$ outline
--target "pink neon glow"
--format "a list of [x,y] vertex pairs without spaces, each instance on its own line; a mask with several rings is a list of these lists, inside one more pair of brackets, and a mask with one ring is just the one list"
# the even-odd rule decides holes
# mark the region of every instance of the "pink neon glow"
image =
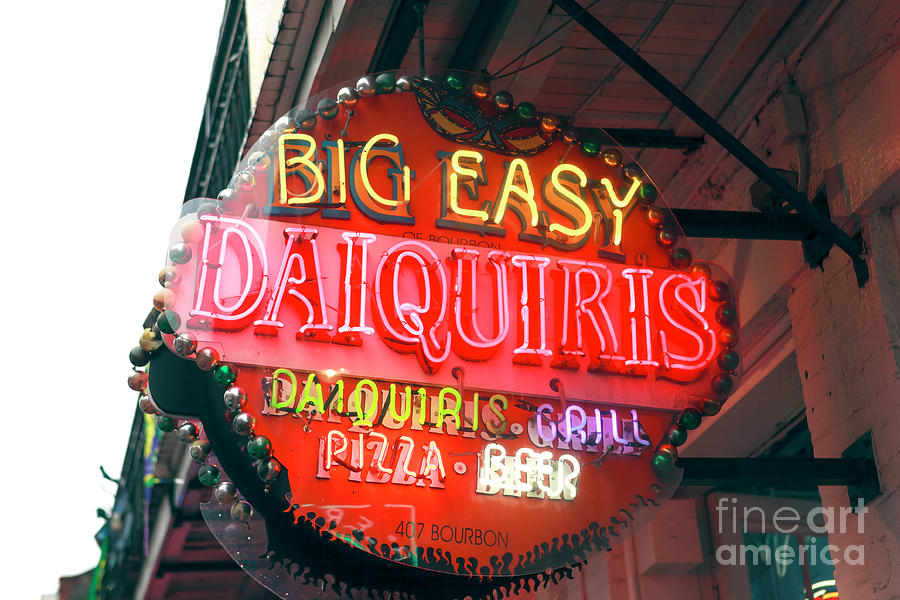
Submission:
[[640,425],[637,414],[637,412],[635,409],[631,409],[633,435],[635,440],[642,445],[647,446],[651,444],[650,440],[646,438],[641,436]]
[[595,430],[594,434],[595,438],[592,442],[593,444],[603,446],[603,435],[604,429],[602,421],[602,414],[599,409],[595,408],[594,411],[594,426]]
[[[357,333],[374,334],[374,328],[365,325],[365,301],[367,285],[366,281],[367,245],[373,242],[376,238],[374,234],[344,232],[340,235],[346,242],[346,265],[343,280],[342,310],[343,321],[337,331],[341,333]],[[360,259],[357,269],[354,269],[354,249],[358,240],[362,258]],[[358,314],[353,316],[352,311],[354,304],[358,306]],[[354,282],[354,273],[357,273],[358,280]]]
[[[426,480],[430,480],[429,488],[443,489],[446,476],[446,471],[440,449],[435,441],[430,441],[428,445],[421,447],[424,451],[419,472],[410,469],[410,463],[416,448],[414,440],[408,436],[401,436],[395,440],[391,457],[386,456],[390,445],[386,436],[378,431],[361,432],[349,439],[341,430],[330,430],[327,434],[319,439],[319,459],[316,477],[322,479],[330,479],[332,467],[337,464],[348,469],[347,480],[351,482],[383,484],[387,483],[426,486]],[[367,461],[366,450],[373,452]],[[385,463],[395,463],[393,468]],[[349,449],[349,461],[347,454]]]
[[[511,260],[513,265],[521,268],[521,279],[520,312],[522,319],[522,344],[513,350],[514,354],[530,354],[542,356],[552,355],[552,350],[547,349],[546,340],[546,320],[545,269],[550,262],[549,258],[540,256],[528,255],[514,255]],[[531,299],[529,295],[530,284],[528,275],[529,265],[536,265],[538,271],[537,280],[538,293]],[[537,340],[533,340],[532,323],[533,319],[538,322]],[[531,314],[537,303],[537,319]],[[539,346],[535,348],[530,345],[534,341],[539,341]]]
[[[441,261],[430,247],[419,241],[405,241],[394,245],[383,256],[376,270],[374,299],[381,324],[390,338],[402,344],[410,345],[421,354],[426,370],[434,371],[448,358],[451,348],[451,333],[447,331],[443,341],[438,340],[437,332],[443,322],[447,309],[447,276]],[[419,272],[421,303],[401,302],[400,285],[401,268],[404,261],[412,263]],[[382,285],[382,276],[388,272],[391,278],[390,297],[392,312],[389,318],[385,308],[385,290]],[[432,305],[432,293],[440,304],[436,311]],[[403,331],[398,330],[392,322],[393,317],[398,319]],[[422,318],[428,314],[428,323]],[[432,292],[432,285],[438,288]]]
[[[219,345],[235,363],[254,364],[264,356],[283,356],[287,367],[323,371],[340,366],[347,375],[359,378],[376,375],[373,366],[390,364],[399,381],[414,381],[424,370],[432,384],[453,386],[441,364],[466,365],[468,387],[490,389],[498,377],[517,393],[526,393],[525,382],[533,388],[540,369],[522,369],[519,365],[539,366],[547,355],[561,380],[585,397],[587,382],[605,373],[660,378],[667,403],[681,392],[701,393],[707,386],[705,375],[720,348],[715,340],[721,327],[713,316],[716,308],[707,295],[710,279],[664,269],[500,251],[334,229],[268,221],[203,215],[203,237],[194,243],[194,257],[183,265],[175,265],[183,283],[171,288],[176,297],[171,309],[189,317],[184,327],[203,330],[204,340]],[[288,329],[307,334],[297,337],[327,342],[311,351],[287,336]],[[360,344],[362,334],[377,333],[376,344],[363,351],[341,347]],[[633,406],[651,406],[655,401],[640,393]],[[625,402],[625,396],[618,391],[607,399],[613,405]],[[540,430],[545,438],[551,427],[545,413]],[[418,362],[396,354],[417,354]],[[583,379],[570,372],[586,368]],[[667,388],[672,382],[692,388]]]
[[[261,302],[268,279],[266,272],[266,256],[263,242],[255,229],[242,220],[214,215],[202,215],[199,220],[205,225],[200,272],[194,306],[190,312],[191,316],[206,316],[222,321],[240,321],[254,312]],[[225,305],[221,298],[222,266],[226,260],[229,236],[237,237],[244,252],[245,283],[237,300],[230,306]],[[216,268],[212,298],[216,311],[202,309],[209,268]],[[254,279],[254,257],[259,261],[261,272],[261,285],[254,301],[237,314],[233,312],[241,309],[248,299]],[[218,243],[219,249],[218,259],[212,264],[209,259],[211,237],[213,230],[221,228],[223,224],[230,225],[223,228],[221,238]]]
[[[497,321],[497,334],[490,339],[482,333],[478,324],[479,307],[476,280],[478,259],[480,254],[477,250],[466,248],[453,248],[452,257],[457,262],[454,308],[456,331],[464,354],[469,349],[475,358],[489,358],[506,338],[509,330],[508,287],[506,264],[509,258],[508,252],[493,251],[488,254],[488,264],[494,269],[493,288],[493,296],[496,301],[493,312]],[[471,335],[467,330],[465,322],[470,323]]]
[[610,409],[611,421],[612,437],[615,442],[622,444],[627,444],[628,440],[623,437],[624,432],[620,435],[620,430],[621,424],[618,417],[617,413],[615,409]]
[[[629,283],[629,302],[630,326],[632,338],[632,358],[625,361],[625,365],[659,366],[659,362],[653,359],[652,343],[649,310],[649,303],[648,280],[654,273],[653,269],[639,268],[629,268],[622,271],[623,276],[627,278]],[[642,323],[643,329],[642,333],[646,344],[646,353],[645,358],[638,358],[638,312],[634,276],[635,274],[640,275],[642,292],[641,301]]]
[[[563,353],[584,356],[583,318],[589,319],[594,332],[600,341],[600,353],[597,358],[624,358],[618,355],[619,343],[609,314],[604,303],[612,288],[613,276],[608,266],[602,263],[562,259],[556,262],[563,270],[565,275],[564,284],[563,319],[562,335],[560,345]],[[575,321],[576,337],[576,350],[569,350],[569,333],[571,320]],[[594,311],[589,306],[592,302],[598,308],[608,336],[603,333]],[[586,276],[592,284],[592,292],[587,295],[583,281]],[[570,302],[571,279],[574,279],[575,295],[574,302]],[[601,285],[600,272],[604,277],[605,285]]]
[[[664,364],[667,369],[691,371],[706,366],[711,361],[716,348],[715,334],[710,330],[708,321],[702,315],[706,308],[706,277],[701,277],[695,281],[682,274],[673,274],[665,279],[659,290],[659,303],[662,314],[668,323],[695,340],[698,349],[694,355],[685,355],[676,353],[669,349],[665,330],[660,329],[659,334]],[[674,290],[673,296],[676,303],[702,331],[709,340],[705,340],[696,331],[676,321],[669,309],[664,297],[671,282],[678,282]],[[689,299],[683,298],[682,293],[690,293]],[[705,353],[704,347],[709,348]]]
[[[315,240],[317,230],[313,228],[296,227],[284,229],[287,240],[275,286],[275,292],[270,299],[263,318],[254,322],[257,327],[263,326],[282,327],[283,323],[277,318],[285,292],[298,299],[307,309],[307,321],[298,329],[301,334],[308,330],[320,330],[329,331],[334,328],[328,324],[325,309],[324,289],[321,280],[321,271],[317,244]],[[298,240],[302,246],[309,245],[313,263],[313,273],[309,282],[315,286],[318,297],[315,304],[304,294],[294,287],[288,290],[288,286],[296,286],[306,284],[309,277],[306,267],[306,259],[302,254],[292,251],[293,246]],[[291,271],[295,264],[300,269],[299,277],[291,277]]]

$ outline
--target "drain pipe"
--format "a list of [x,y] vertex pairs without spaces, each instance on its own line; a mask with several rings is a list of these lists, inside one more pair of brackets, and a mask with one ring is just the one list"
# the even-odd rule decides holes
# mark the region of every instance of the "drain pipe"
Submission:
[[779,103],[775,108],[775,132],[784,132],[782,144],[792,143],[796,151],[798,163],[798,175],[797,190],[804,197],[808,199],[807,189],[810,176],[810,151],[808,137],[808,128],[803,105],[803,98],[798,92],[792,79],[786,79],[782,86],[782,95]]
[[898,255],[898,259],[900,259],[900,205],[895,205],[891,211],[892,225],[894,235],[894,239],[896,248]]
[[418,23],[417,27],[418,31],[418,44],[420,73],[423,77],[425,74],[425,44],[424,21],[424,15],[426,8],[426,4],[423,2],[416,2],[413,7],[417,14]]
[[622,543],[626,575],[626,580],[628,591],[628,600],[642,600],[639,578],[636,549],[633,535]]
[[798,162],[798,179],[797,188],[801,195],[808,198],[808,188],[810,176],[811,158],[807,122],[803,105],[803,99],[796,87],[794,77],[799,63],[810,44],[816,39],[844,0],[832,0],[826,7],[792,53],[785,59],[782,74],[782,98],[780,115],[783,119],[783,130],[794,146]]
[[807,48],[818,35],[830,19],[843,0],[832,0],[829,5],[825,8],[816,21],[791,54],[785,59],[784,66],[784,78],[788,80],[792,78],[801,59]]

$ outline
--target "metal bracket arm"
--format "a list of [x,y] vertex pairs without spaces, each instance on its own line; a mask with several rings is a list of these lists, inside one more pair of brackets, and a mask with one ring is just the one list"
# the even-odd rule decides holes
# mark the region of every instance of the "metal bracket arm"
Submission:
[[860,241],[850,236],[812,206],[802,194],[797,191],[722,126],[611,31],[602,24],[575,0],[552,0],[565,12],[686,115],[777,193],[813,227],[822,234],[824,238],[841,248],[853,261],[858,283],[861,287],[868,279],[869,273]]
[[687,237],[735,239],[782,240],[806,241],[813,238],[818,233],[797,213],[778,214],[758,212],[682,209],[672,209],[672,213]]
[[874,459],[864,458],[804,458],[765,457],[761,458],[679,458],[676,464],[684,470],[682,485],[692,486],[747,485],[751,484],[786,489],[813,489],[819,486],[856,486],[868,490],[880,490],[877,470]]

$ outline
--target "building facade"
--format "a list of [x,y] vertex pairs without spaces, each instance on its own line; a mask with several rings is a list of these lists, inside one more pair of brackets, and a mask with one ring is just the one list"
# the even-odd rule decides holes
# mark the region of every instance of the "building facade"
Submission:
[[[770,167],[779,170],[814,208],[862,245],[867,278],[847,254],[808,226],[796,239],[761,239],[739,226],[717,236],[692,238],[693,255],[719,263],[733,276],[739,295],[743,381],[716,418],[705,421],[678,452],[682,458],[808,458],[874,457],[879,478],[874,491],[836,485],[785,485],[765,480],[726,478],[712,486],[684,486],[653,520],[601,560],[588,563],[575,579],[529,594],[535,598],[787,599],[796,598],[890,599],[900,595],[900,463],[896,458],[900,428],[900,114],[899,9],[891,3],[862,0],[700,0],[622,1],[581,4]],[[790,220],[786,199],[770,191],[750,170],[553,2],[498,0],[365,1],[288,0],[267,27],[266,70],[257,90],[247,84],[242,4],[229,3],[210,95],[187,195],[213,197],[226,185],[239,158],[273,122],[309,97],[375,72],[438,73],[448,69],[486,78],[494,90],[505,89],[583,130],[604,130],[631,152],[673,209],[761,212],[774,224]],[[230,593],[266,595],[212,545],[190,555],[191,539],[198,547],[212,541],[190,506],[201,492],[187,484],[169,510],[158,509],[138,582],[108,597],[197,597],[228,573]],[[195,469],[179,445],[179,476],[191,481]]]

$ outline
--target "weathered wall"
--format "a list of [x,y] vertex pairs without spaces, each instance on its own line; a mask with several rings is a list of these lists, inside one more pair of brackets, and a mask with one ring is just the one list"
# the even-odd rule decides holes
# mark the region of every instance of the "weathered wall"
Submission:
[[[900,599],[900,251],[900,42],[900,12],[896,3],[861,0],[843,1],[812,38],[808,37],[826,3],[807,2],[797,12],[720,114],[720,122],[773,167],[798,171],[802,161],[777,115],[782,101],[781,84],[790,77],[803,102],[807,118],[810,196],[826,185],[833,219],[851,235],[860,229],[866,245],[871,279],[859,289],[849,259],[834,247],[821,269],[811,270],[799,260],[799,244],[782,254],[767,253],[765,265],[753,259],[756,245],[776,246],[773,242],[704,241],[694,244],[698,256],[713,256],[735,275],[736,283],[743,288],[741,306],[743,323],[752,322],[769,296],[786,295],[808,424],[817,457],[836,457],[865,432],[872,431],[884,491],[867,510],[859,533],[859,519],[850,515],[845,532],[830,533],[828,541],[838,547],[837,559],[847,546],[864,545],[865,565],[836,564],[835,574],[841,599]],[[748,188],[757,178],[711,143],[683,162],[665,193],[676,204],[716,209],[751,210]],[[845,487],[821,488],[822,506],[838,510],[851,504]],[[689,575],[684,584],[695,585]],[[808,42],[798,54],[797,45]]]
[[[900,12],[895,4],[860,0],[843,3],[804,55],[795,75],[796,87],[803,97],[810,133],[811,167],[810,190],[818,190],[830,169],[842,175],[828,183],[830,211],[849,233],[858,225],[866,242],[871,279],[860,289],[846,255],[834,249],[821,270],[805,270],[790,284],[789,308],[809,427],[817,457],[836,457],[865,432],[872,431],[884,491],[860,521],[851,516],[845,530],[829,534],[829,541],[841,549],[857,544],[865,547],[865,565],[836,564],[835,573],[841,599],[892,599],[900,596],[900,396],[900,268],[898,264],[898,243],[889,212],[900,196],[900,56],[897,52],[900,35]],[[823,506],[838,509],[852,503],[843,487],[821,488]]]

